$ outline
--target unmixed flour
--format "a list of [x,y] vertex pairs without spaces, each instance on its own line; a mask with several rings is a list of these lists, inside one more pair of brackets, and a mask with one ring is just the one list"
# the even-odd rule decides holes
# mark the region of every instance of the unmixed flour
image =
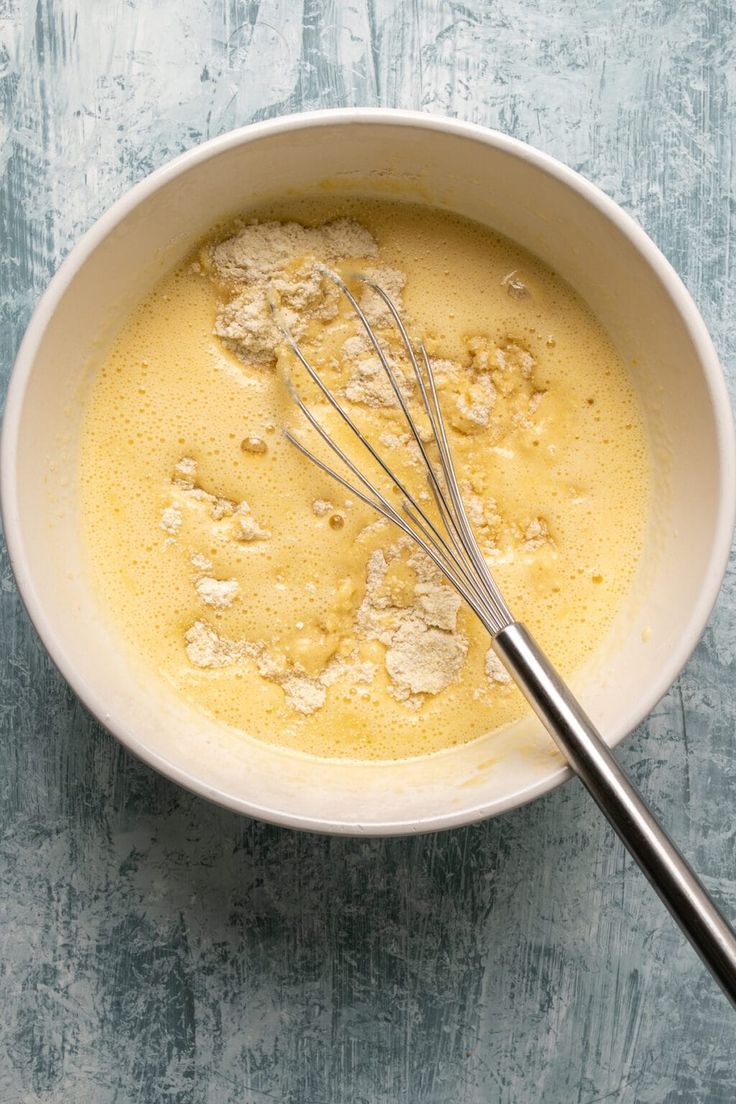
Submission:
[[[395,697],[418,707],[426,695],[439,693],[458,677],[468,650],[467,637],[458,629],[457,621],[460,599],[453,590],[442,582],[430,561],[404,538],[387,549],[374,551],[368,560],[365,596],[356,613],[354,628],[363,639],[378,640],[386,646],[385,665]],[[261,676],[281,686],[291,707],[302,715],[310,715],[325,704],[327,688],[341,678],[367,683],[375,677],[375,665],[369,662],[360,662],[354,654],[345,659],[333,657],[318,676],[310,676],[297,664],[291,664],[268,648],[265,643],[227,639],[203,620],[197,620],[185,634],[187,656],[192,665],[205,669],[215,669],[252,660]],[[393,563],[403,563],[416,580],[404,600],[393,592],[388,574]],[[216,594],[223,594],[223,582]]]
[[311,319],[329,322],[338,315],[340,294],[335,284],[320,271],[319,265],[330,265],[349,258],[370,259],[378,254],[377,244],[369,231],[353,220],[343,218],[309,229],[293,222],[281,223],[273,221],[248,225],[226,240],[204,250],[201,260],[203,266],[227,292],[228,298],[219,309],[214,332],[245,362],[259,366],[273,366],[282,335],[273,318],[272,304],[278,306],[281,319],[297,339],[303,336]]
[[191,664],[201,669],[218,669],[253,660],[260,676],[281,686],[290,707],[303,715],[310,715],[325,704],[327,688],[341,677],[349,677],[354,683],[368,683],[374,678],[375,666],[369,662],[346,662],[337,658],[332,658],[317,677],[308,676],[298,665],[289,664],[284,657],[269,650],[263,642],[232,640],[218,633],[212,626],[198,619],[185,634],[186,654]]
[[202,601],[207,605],[217,609],[224,609],[232,605],[240,590],[239,584],[236,579],[219,580],[208,576],[203,576],[195,582],[196,589]]
[[[297,340],[303,337],[310,323],[316,320],[326,326],[339,317],[340,293],[334,283],[320,270],[320,265],[333,265],[348,259],[369,260],[377,256],[378,246],[369,231],[353,220],[342,218],[318,227],[307,228],[295,223],[264,222],[244,226],[237,234],[203,251],[202,266],[228,294],[217,313],[214,333],[247,364],[263,367],[273,366],[283,335],[274,318],[273,307],[278,306],[279,319]],[[392,405],[396,398],[382,366],[359,323],[354,319],[355,332],[342,345],[342,361],[348,380],[343,394],[352,402],[374,407]],[[362,265],[362,274],[384,290],[401,312],[406,275],[393,267]],[[376,329],[383,330],[394,325],[389,307],[367,282],[356,293],[365,316]],[[393,365],[400,381],[406,386],[411,380],[399,358]]]
[[[198,465],[192,457],[184,457],[175,466],[169,489],[170,501],[162,511],[160,525],[169,535],[169,542],[177,539],[187,518],[192,517],[201,526],[205,525],[208,538],[222,544],[232,540],[250,544],[256,541],[267,541],[271,536],[270,532],[259,525],[246,501],[237,502],[206,490],[198,481]],[[192,557],[193,566],[201,568],[203,563],[208,562],[202,553],[194,553]]]
[[[356,614],[356,628],[365,638],[378,640],[386,646],[385,662],[395,696],[419,705],[423,695],[439,693],[453,682],[459,673],[468,651],[468,638],[456,627],[460,598],[451,588],[442,582],[436,569],[428,558],[414,547],[408,538],[403,538],[386,551],[376,549],[368,560],[365,596]],[[392,563],[403,563],[415,577],[414,587],[392,587],[389,573]]]

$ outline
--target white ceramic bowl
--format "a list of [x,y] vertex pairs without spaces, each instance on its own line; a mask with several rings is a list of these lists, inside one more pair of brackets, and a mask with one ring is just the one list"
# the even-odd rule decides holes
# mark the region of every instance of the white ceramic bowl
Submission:
[[432,202],[487,224],[532,250],[561,274],[586,298],[634,368],[650,423],[658,489],[645,568],[638,589],[597,659],[576,681],[579,694],[612,745],[631,730],[665,692],[692,651],[712,608],[727,562],[736,496],[732,415],[717,358],[700,316],[677,275],[639,227],[607,197],[571,170],[520,142],[479,127],[417,113],[355,110],[304,114],[251,126],[208,142],[165,166],[128,192],[84,237],[58,271],[38,307],[18,355],[7,401],[2,444],[2,503],[8,548],[25,604],[54,662],[88,707],[126,747],[167,776],[239,812],[300,828],[330,832],[388,834],[434,830],[464,824],[524,803],[563,781],[569,774],[533,721],[436,757],[388,765],[317,761],[242,738],[190,710],[122,655],[86,585],[81,563],[75,504],[74,467],[83,383],[122,318],[160,275],[176,264],[213,224],[287,188],[307,191],[323,184]]

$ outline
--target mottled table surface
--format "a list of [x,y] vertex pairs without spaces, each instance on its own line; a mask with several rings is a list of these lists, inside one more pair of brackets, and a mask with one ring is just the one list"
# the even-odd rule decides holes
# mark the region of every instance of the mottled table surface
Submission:
[[[311,837],[241,819],[170,784],[130,757],[88,715],[54,670],[24,615],[5,557],[0,574],[2,764],[0,768],[0,1104],[262,1104],[413,1104],[733,1102],[736,1098],[735,1021],[722,998],[576,782],[502,819],[444,835],[385,841]],[[5,378],[36,299],[74,240],[130,184],[195,142],[253,120],[304,108],[378,104],[445,113],[501,128],[559,157],[601,186],[640,221],[681,273],[705,316],[733,383],[736,334],[735,204],[736,34],[734,7],[725,0],[405,0],[0,0],[1,362]],[[736,682],[733,567],[707,632],[687,669],[648,720],[617,753],[731,915],[736,914],[734,831]]]

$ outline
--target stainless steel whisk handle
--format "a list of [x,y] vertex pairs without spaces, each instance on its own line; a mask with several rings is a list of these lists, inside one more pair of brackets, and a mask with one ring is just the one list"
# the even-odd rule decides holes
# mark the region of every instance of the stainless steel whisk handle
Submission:
[[643,871],[691,943],[733,1004],[736,1005],[736,936],[691,868],[653,816],[635,787],[622,770],[593,724],[523,625],[517,622],[501,630],[494,638],[494,649],[555,742]]

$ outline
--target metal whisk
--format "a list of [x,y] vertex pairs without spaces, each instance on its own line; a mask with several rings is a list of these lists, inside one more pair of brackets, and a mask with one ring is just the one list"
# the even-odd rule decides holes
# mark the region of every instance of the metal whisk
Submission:
[[392,363],[358,301],[340,276],[327,269],[320,270],[335,283],[354,310],[380,362],[426,468],[428,482],[438,513],[433,519],[362,432],[310,362],[286,326],[280,326],[288,344],[316,386],[401,496],[400,511],[337,443],[287,380],[292,396],[304,416],[341,464],[346,476],[320,459],[288,430],[283,431],[291,443],[322,470],[414,540],[475,613],[489,633],[494,650],[573,769],[593,797],[730,1000],[736,1005],[736,936],[690,867],[650,812],[639,793],[617,763],[598,731],[524,626],[515,621],[489,569],[470,525],[454,468],[431,361],[422,343],[417,351],[392,300],[381,287],[366,278],[360,278],[384,303],[394,322],[413,374],[430,432],[421,432]]

